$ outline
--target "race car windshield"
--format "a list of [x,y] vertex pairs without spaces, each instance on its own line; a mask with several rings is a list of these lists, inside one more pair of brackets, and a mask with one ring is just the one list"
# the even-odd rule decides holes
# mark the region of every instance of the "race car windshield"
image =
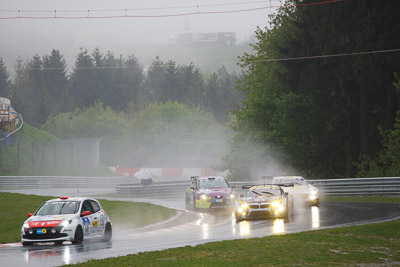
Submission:
[[270,189],[261,188],[257,189],[251,190],[247,192],[247,196],[252,197],[257,197],[261,196],[266,197],[274,196],[278,196],[282,193],[280,191],[275,189]]
[[277,184],[292,184],[290,183],[297,185],[303,185],[301,186],[307,185],[307,182],[304,180],[285,179],[279,179],[281,180],[276,180],[272,183]]
[[199,180],[199,188],[209,189],[212,188],[228,188],[229,186],[225,180],[221,180],[213,179],[211,180]]
[[68,214],[74,214],[78,211],[79,205],[80,202],[76,201],[62,201],[58,202],[52,202],[46,203],[37,211],[36,215],[49,215]]

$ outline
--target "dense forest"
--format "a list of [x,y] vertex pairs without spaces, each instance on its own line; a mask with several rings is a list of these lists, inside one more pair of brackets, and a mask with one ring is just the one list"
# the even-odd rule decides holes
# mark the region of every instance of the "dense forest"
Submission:
[[[368,176],[398,176],[400,169],[400,101],[400,80],[396,73],[400,73],[400,5],[391,0],[358,0],[336,1],[317,5],[311,0],[287,0],[277,12],[269,17],[270,27],[255,30],[256,38],[251,51],[240,58],[241,74],[229,73],[223,66],[216,73],[203,73],[193,65],[178,65],[173,61],[156,58],[146,70],[133,54],[127,58],[117,57],[110,51],[104,54],[98,48],[91,52],[83,49],[77,54],[75,64],[69,73],[61,52],[55,49],[48,55],[34,57],[26,62],[21,59],[16,60],[15,69],[16,75],[12,82],[9,73],[0,58],[0,95],[11,98],[14,107],[31,123],[64,138],[91,138],[89,133],[106,138],[118,136],[109,146],[113,148],[124,148],[124,141],[136,139],[125,151],[145,151],[146,144],[164,148],[163,153],[154,152],[144,157],[138,156],[135,161],[150,165],[151,157],[168,158],[179,152],[181,160],[194,154],[181,144],[197,144],[210,136],[201,135],[191,140],[195,133],[225,132],[228,124],[234,132],[229,148],[218,168],[231,170],[234,180],[254,175],[254,170],[259,169],[256,175],[300,174],[310,178],[322,178]],[[129,159],[132,154],[120,153],[123,159]],[[213,137],[211,147],[222,141]],[[101,127],[101,121],[107,121],[108,128]],[[208,155],[203,146],[199,154]]]
[[109,50],[105,55],[97,48],[91,53],[83,49],[76,55],[76,61],[71,73],[68,73],[68,67],[60,51],[52,50],[50,54],[41,57],[37,55],[25,62],[20,58],[16,59],[15,69],[16,75],[14,82],[10,82],[10,75],[2,59],[0,57],[0,96],[11,98],[15,109],[23,115],[25,120],[38,127],[44,124],[49,116],[63,112],[70,112],[78,108],[86,108],[98,101],[117,111],[139,111],[151,103],[159,103],[167,101],[177,101],[189,106],[196,105],[214,114],[219,122],[226,123],[229,118],[229,111],[236,108],[242,99],[239,91],[233,90],[238,77],[235,73],[229,74],[223,65],[217,72],[204,74],[192,64],[188,65],[177,65],[172,59],[164,63],[160,58],[156,57],[146,71],[133,54],[127,58],[117,57]]
[[[351,0],[319,5],[308,5],[316,1],[286,1],[286,5],[270,17],[271,25],[270,29],[258,29],[256,33],[257,41],[253,46],[253,53],[245,54],[241,59],[241,65],[245,73],[241,86],[244,96],[243,107],[235,112],[237,119],[233,126],[236,131],[230,154],[225,160],[227,165],[236,167],[236,174],[246,172],[251,164],[247,158],[240,157],[245,150],[249,150],[250,144],[257,144],[259,154],[268,157],[272,153],[275,159],[284,165],[293,167],[297,172],[310,177],[330,178],[335,177],[353,177],[357,175],[387,175],[384,169],[391,166],[370,161],[387,145],[386,130],[395,130],[396,113],[399,109],[399,95],[393,83],[397,82],[394,74],[400,71],[400,5],[395,1]],[[381,165],[380,172],[370,173],[372,167]]]

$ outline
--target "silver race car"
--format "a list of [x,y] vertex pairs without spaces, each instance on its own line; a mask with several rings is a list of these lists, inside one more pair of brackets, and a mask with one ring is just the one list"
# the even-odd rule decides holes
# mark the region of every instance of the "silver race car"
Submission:
[[315,206],[319,204],[319,192],[317,188],[309,183],[308,181],[301,176],[277,176],[272,179],[272,184],[281,184],[288,183],[293,184],[293,187],[285,188],[285,192],[289,192],[295,199],[295,202],[301,202],[308,205],[315,205]]
[[102,208],[99,202],[95,199],[83,197],[69,197],[66,196],[46,201],[34,214],[28,214],[28,218],[24,223],[21,229],[21,241],[24,246],[42,242],[54,242],[61,245],[64,241],[70,241],[74,244],[81,244],[84,239],[99,238],[105,241],[111,240],[112,234],[112,227],[111,222],[107,214]]

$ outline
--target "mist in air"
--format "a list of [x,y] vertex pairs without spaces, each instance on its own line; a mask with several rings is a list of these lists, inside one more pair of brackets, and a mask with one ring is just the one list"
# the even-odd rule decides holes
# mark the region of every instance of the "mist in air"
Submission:
[[[19,55],[26,60],[37,54],[41,55],[48,54],[53,49],[59,50],[65,57],[69,67],[74,64],[75,57],[80,48],[91,50],[98,47],[103,51],[111,51],[118,55],[134,54],[142,63],[147,64],[153,59],[161,54],[164,60],[175,59],[169,58],[168,51],[171,51],[171,56],[175,53],[173,49],[167,50],[156,47],[161,45],[171,47],[175,46],[178,35],[185,33],[232,32],[236,34],[236,44],[249,41],[258,26],[262,28],[266,26],[268,21],[268,16],[274,9],[269,7],[280,5],[278,1],[247,1],[231,3],[222,0],[191,1],[175,0],[166,2],[160,0],[138,1],[117,0],[112,2],[103,0],[97,1],[52,1],[48,0],[40,1],[16,0],[2,3],[0,11],[0,53],[8,67],[12,67]],[[191,58],[187,58],[184,64],[190,63]],[[213,14],[206,14],[210,12],[217,12]]]

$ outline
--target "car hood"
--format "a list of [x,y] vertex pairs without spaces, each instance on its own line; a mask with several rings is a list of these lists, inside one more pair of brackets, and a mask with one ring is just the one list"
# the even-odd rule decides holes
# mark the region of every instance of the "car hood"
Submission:
[[244,202],[251,203],[255,203],[253,202],[260,203],[272,203],[272,202],[280,199],[280,196],[274,196],[266,197],[263,196],[259,197],[247,197],[243,199]]
[[77,214],[65,214],[61,215],[60,214],[56,215],[40,215],[32,216],[25,221],[26,222],[28,223],[30,227],[34,228],[39,227],[54,227],[58,225],[61,222],[66,219],[67,220],[74,218]]
[[222,196],[226,196],[232,193],[232,188],[213,188],[209,189],[199,189],[198,192],[200,194],[206,194],[212,196],[218,196],[218,195]]
[[318,189],[312,185],[308,185],[304,186],[295,185],[294,187],[287,187],[283,188],[284,191],[294,195],[297,194],[308,194],[314,191],[318,191]]

